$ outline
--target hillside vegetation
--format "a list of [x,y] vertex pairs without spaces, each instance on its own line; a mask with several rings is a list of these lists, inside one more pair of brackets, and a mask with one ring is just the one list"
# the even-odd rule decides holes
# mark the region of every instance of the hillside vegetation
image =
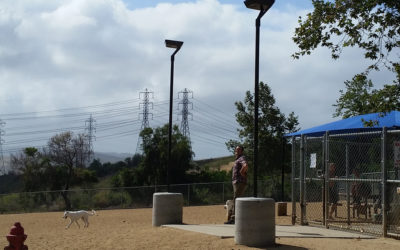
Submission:
[[[229,172],[231,169],[234,160],[233,156],[225,156],[227,157],[214,158],[198,160],[193,162],[195,167],[197,171],[224,171]],[[15,193],[23,191],[23,180],[22,176],[12,174],[0,176],[0,194],[9,193]],[[108,188],[112,187],[112,178],[116,173],[108,175],[102,177],[98,177],[98,182],[90,185],[84,183],[83,186],[74,186],[74,189],[95,188]]]
[[225,171],[229,172],[231,169],[234,160],[234,156],[225,156],[227,157],[214,158],[206,159],[195,161],[195,162],[200,170],[211,171]]

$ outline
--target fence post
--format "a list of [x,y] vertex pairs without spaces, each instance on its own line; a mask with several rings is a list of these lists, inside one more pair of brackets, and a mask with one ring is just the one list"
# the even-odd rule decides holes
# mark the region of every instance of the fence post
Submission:
[[302,225],[306,224],[304,222],[304,218],[306,214],[305,208],[305,204],[304,199],[305,201],[304,192],[304,135],[301,135],[300,148],[300,224]]
[[329,216],[329,202],[328,204],[329,198],[329,172],[328,168],[329,162],[329,131],[326,131],[325,136],[324,134],[325,148],[325,167],[324,165],[325,171],[325,187],[324,194],[325,192],[324,206],[325,210],[324,219],[325,225],[328,229],[329,226],[327,220],[327,219]]
[[190,206],[190,184],[188,184],[188,206]]
[[325,134],[324,134],[321,145],[322,149],[322,171],[321,175],[322,183],[322,218],[322,223],[324,226],[326,222],[325,219],[325,179],[324,175],[325,171],[325,143],[326,137],[325,139]]
[[281,176],[281,200],[283,203],[284,199],[284,176],[285,176],[284,172],[285,158],[285,154],[286,142],[285,137],[282,137],[282,157]]
[[[350,225],[350,183],[349,181],[346,181],[346,200],[347,206],[346,204],[347,210],[347,224]],[[346,143],[345,150],[345,156],[346,174],[346,178],[347,180],[350,178],[349,163],[349,147],[348,143]]]
[[382,236],[385,237],[387,236],[387,186],[387,182],[386,155],[386,146],[387,128],[383,126],[382,130],[381,143],[381,158],[382,184],[381,182],[382,188],[382,232]]
[[224,192],[225,187],[224,189],[225,185],[225,182],[222,182],[222,202],[225,203],[225,199],[224,194],[225,190]]
[[296,207],[295,188],[295,163],[296,165],[295,156],[295,136],[292,136],[292,161],[291,180],[292,184],[291,187],[292,205],[292,225],[295,225],[296,217]]

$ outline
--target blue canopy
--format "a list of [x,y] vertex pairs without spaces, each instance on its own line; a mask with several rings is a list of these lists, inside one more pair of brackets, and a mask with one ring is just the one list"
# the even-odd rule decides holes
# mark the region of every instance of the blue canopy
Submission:
[[[400,111],[392,111],[387,113],[375,113],[357,116],[321,125],[311,128],[288,134],[284,135],[287,137],[294,136],[308,135],[306,136],[322,136],[327,130],[331,134],[335,134],[348,133],[368,131],[380,130],[384,127],[386,127],[390,130],[391,129],[396,129],[400,128]],[[378,123],[372,127],[365,127],[363,121],[377,121]]]

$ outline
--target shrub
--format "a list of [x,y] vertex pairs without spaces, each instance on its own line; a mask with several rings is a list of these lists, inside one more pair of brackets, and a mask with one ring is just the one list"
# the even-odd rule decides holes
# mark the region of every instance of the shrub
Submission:
[[23,207],[20,202],[20,198],[18,194],[9,194],[7,195],[1,195],[0,198],[0,213],[11,212],[18,212],[23,211]]
[[131,199],[129,194],[127,192],[123,191],[117,191],[103,190],[96,193],[93,198],[93,203],[96,208],[101,208],[120,207],[122,208],[129,207],[131,203]]

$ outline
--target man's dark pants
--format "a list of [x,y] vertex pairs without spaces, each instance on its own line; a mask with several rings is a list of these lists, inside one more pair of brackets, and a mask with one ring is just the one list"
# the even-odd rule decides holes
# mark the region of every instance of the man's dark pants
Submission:
[[235,218],[235,204],[236,198],[241,197],[246,189],[247,185],[246,183],[234,183],[233,186],[234,195],[233,200],[233,206],[232,213],[229,220],[234,220]]

